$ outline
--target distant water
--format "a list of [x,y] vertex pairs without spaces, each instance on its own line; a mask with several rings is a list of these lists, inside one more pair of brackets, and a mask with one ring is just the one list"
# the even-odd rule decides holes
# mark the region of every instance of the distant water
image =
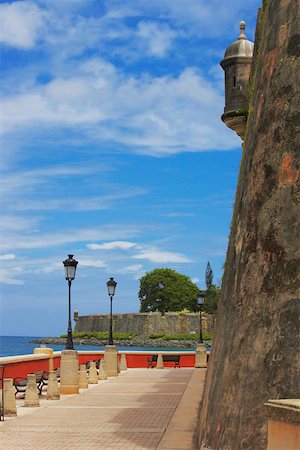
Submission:
[[[21,355],[28,354],[33,354],[33,349],[41,346],[38,344],[34,344],[28,343],[33,340],[41,337],[38,336],[0,336],[0,357]],[[157,350],[164,351],[194,351],[194,348],[181,348],[153,347],[149,348],[137,347],[117,347],[121,350],[144,351],[142,350],[153,351]],[[74,345],[74,349],[82,351],[89,350],[104,350],[104,346]],[[55,351],[60,351],[66,348],[62,345],[47,345]]]

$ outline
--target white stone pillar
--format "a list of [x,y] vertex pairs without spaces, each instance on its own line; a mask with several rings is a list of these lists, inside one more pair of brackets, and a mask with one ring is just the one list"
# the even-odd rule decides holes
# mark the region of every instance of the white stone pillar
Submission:
[[53,371],[53,357],[54,359],[53,349],[49,348],[45,346],[42,346],[38,348],[34,348],[34,354],[46,354],[49,358],[49,365],[48,372]]
[[98,378],[100,380],[107,380],[107,375],[105,371],[105,363],[103,358],[102,360],[101,358],[100,363]]
[[105,348],[104,360],[105,362],[105,371],[108,377],[118,376],[118,358],[117,347],[114,345],[106,345]]
[[73,350],[63,350],[61,353],[60,378],[60,394],[64,395],[65,394],[72,394],[79,393],[79,385],[78,362],[78,355],[77,351]]
[[[13,379],[9,378],[4,378],[3,382],[4,396],[4,416],[10,417],[12,416],[16,416],[17,414],[16,402],[15,393],[15,389],[13,385]],[[1,397],[1,402],[2,400],[2,395]]]
[[125,371],[127,370],[127,366],[126,355],[122,353],[121,355],[120,368],[121,371]]
[[60,395],[57,378],[55,371],[51,370],[53,371],[49,371],[48,381],[47,390],[47,399],[50,400],[58,400],[60,399]]
[[87,389],[88,387],[88,379],[87,375],[86,366],[85,364],[81,364],[80,366],[79,375],[79,388],[83,389]]
[[36,382],[36,375],[33,373],[27,375],[27,381],[25,395],[25,399],[24,406],[27,407],[40,407],[38,390]]
[[98,376],[97,372],[96,365],[95,361],[91,361],[90,364],[89,372],[88,383],[91,384],[98,384]]
[[199,344],[201,343],[197,344],[195,358],[195,368],[205,368],[207,367],[206,358],[206,345],[204,344]]
[[161,353],[158,353],[157,363],[156,368],[159,369],[163,369],[164,367],[163,358]]

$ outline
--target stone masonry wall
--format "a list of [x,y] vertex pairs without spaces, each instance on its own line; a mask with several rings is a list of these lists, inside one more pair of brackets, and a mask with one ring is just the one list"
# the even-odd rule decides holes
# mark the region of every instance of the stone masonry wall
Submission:
[[[174,334],[189,334],[193,331],[199,333],[199,313],[186,313],[182,314],[176,313],[165,313],[165,317],[158,313],[133,313],[131,314],[113,314],[113,329],[117,332],[124,332],[128,333],[133,332],[142,336],[148,336],[155,333]],[[95,315],[79,316],[76,321],[75,332],[84,332],[109,331],[109,314],[101,314]],[[203,313],[202,318],[202,323],[203,331],[211,331],[213,327],[213,317]]]
[[299,356],[300,241],[300,70],[300,0],[266,0],[259,14],[255,43],[255,51],[251,77],[251,97],[246,138],[241,165],[219,306],[216,321],[216,332],[207,375],[199,428],[199,449],[250,450],[267,449],[267,420],[263,413],[263,405],[268,399],[300,397],[299,369]]

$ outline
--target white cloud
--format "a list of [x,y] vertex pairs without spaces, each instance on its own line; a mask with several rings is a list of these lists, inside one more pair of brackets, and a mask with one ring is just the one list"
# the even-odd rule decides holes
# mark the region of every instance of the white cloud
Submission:
[[139,259],[148,260],[155,263],[187,263],[191,262],[191,260],[183,254],[175,252],[163,251],[157,249],[151,248],[144,250],[137,254],[132,256],[135,259]]
[[200,280],[198,279],[200,278],[194,277],[191,279],[192,282],[196,284],[199,283]]
[[136,274],[140,274],[140,273],[143,268],[144,267],[140,264],[132,264],[134,265],[129,265],[122,268],[116,271],[119,273],[122,274],[132,273]]
[[106,264],[105,262],[101,260],[83,259],[79,258],[78,261],[79,265],[83,267],[91,267],[102,268],[106,266]]
[[147,51],[150,55],[158,57],[163,57],[169,49],[171,47],[173,39],[176,37],[176,33],[172,30],[168,24],[159,24],[154,22],[144,21],[140,21],[137,28],[137,35],[138,39],[142,38],[147,46]]
[[10,260],[15,259],[15,255],[13,254],[2,254],[4,255],[0,255],[0,260],[4,261],[5,260]]
[[134,226],[118,225],[104,225],[102,224],[97,227],[81,229],[67,229],[60,232],[48,233],[29,234],[20,236],[19,234],[6,232],[6,236],[0,236],[0,246],[2,250],[13,249],[31,249],[46,248],[56,246],[61,246],[66,244],[77,243],[76,246],[80,242],[117,239],[121,235],[129,238],[139,233],[138,228]]
[[80,198],[51,199],[43,200],[34,200],[24,201],[15,206],[15,210],[24,211],[44,211],[57,210],[82,211],[97,211],[111,209],[114,202],[121,200],[128,199],[144,193],[144,190],[138,190],[140,189],[132,190],[130,188],[126,194],[126,187],[124,191],[114,195],[106,195],[94,197]]
[[[59,210],[63,211],[67,210],[72,211],[94,211],[107,210],[113,208],[117,202],[143,195],[147,192],[145,188],[126,186],[121,186],[117,184],[107,184],[99,182],[99,173],[110,170],[109,166],[99,164],[91,167],[63,167],[43,168],[26,172],[15,172],[11,175],[7,175],[3,174],[0,181],[0,189],[2,208],[5,205],[9,211],[12,207],[14,211],[44,211]],[[66,178],[67,182],[73,179],[82,183],[82,189],[87,182],[90,189],[92,184],[96,191],[105,192],[101,195],[93,196],[85,196],[81,194],[70,196],[68,188],[66,191],[68,193],[62,197],[60,183],[62,178]],[[25,227],[35,229],[36,225],[39,220],[35,218],[28,219],[7,214],[0,222],[0,228],[21,229]],[[89,180],[83,175],[90,175]],[[48,188],[44,190],[44,185]],[[105,194],[106,190],[110,194]]]
[[176,212],[171,212],[169,213],[165,213],[161,214],[161,216],[166,217],[172,218],[183,217],[192,217],[196,215],[193,213]]
[[[4,133],[13,132],[17,129],[36,134],[38,129],[46,136],[45,129],[68,127],[75,127],[77,132],[96,141],[108,140],[132,147],[132,152],[160,155],[189,151],[225,150],[237,146],[238,139],[221,124],[220,118],[223,108],[223,97],[209,81],[205,80],[198,70],[188,67],[177,77],[154,77],[146,76],[139,78],[127,77],[120,72],[117,77],[108,75],[99,75],[95,66],[96,62],[94,57],[89,73],[78,73],[77,78],[56,79],[45,85],[36,86],[25,94],[7,96],[0,104],[0,108],[4,112],[2,123]],[[65,138],[67,141],[72,133],[68,133]]]
[[21,280],[17,280],[19,279],[14,278],[13,269],[9,270],[1,268],[0,269],[0,283],[11,285],[22,285],[25,283]]
[[27,50],[33,47],[38,39],[46,24],[47,13],[39,8],[37,5],[29,1],[18,1],[11,3],[5,3],[0,5],[0,20],[1,24],[0,33],[0,42],[7,45]]
[[123,241],[113,241],[115,242],[110,242],[102,244],[87,244],[87,248],[91,249],[92,250],[113,250],[117,249],[126,250],[136,246],[136,244],[131,242]]
[[256,16],[257,11],[256,7],[260,7],[260,2],[257,0],[253,3],[246,5],[238,0],[229,0],[225,3],[224,0],[189,0],[153,0],[149,1],[141,0],[135,0],[133,5],[125,6],[123,0],[106,0],[107,16],[120,19],[124,19],[130,17],[145,16],[154,20],[160,19],[160,21],[172,21],[177,27],[185,30],[191,35],[210,37],[226,37],[234,22],[238,24],[240,20],[246,18],[240,16],[241,10],[248,10],[247,16]]

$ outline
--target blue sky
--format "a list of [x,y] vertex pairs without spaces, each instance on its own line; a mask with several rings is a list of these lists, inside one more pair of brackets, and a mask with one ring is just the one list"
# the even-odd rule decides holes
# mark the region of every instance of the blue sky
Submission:
[[118,283],[113,305],[114,313],[138,312],[139,277],[156,267],[169,267],[187,275],[201,288],[205,288],[205,270],[208,260],[214,270],[215,282],[221,282],[241,154],[240,140],[220,120],[224,105],[223,72],[219,64],[226,48],[239,34],[239,20],[247,21],[246,35],[253,41],[257,11],[261,1],[214,0],[33,0],[29,1],[0,1],[1,101],[1,168],[0,279],[1,311],[0,334],[49,336],[65,333],[67,325],[67,289],[62,262],[70,252],[79,262],[75,281],[72,286],[72,308],[77,307],[80,315],[92,313],[106,313],[110,310],[105,282],[113,275]]

